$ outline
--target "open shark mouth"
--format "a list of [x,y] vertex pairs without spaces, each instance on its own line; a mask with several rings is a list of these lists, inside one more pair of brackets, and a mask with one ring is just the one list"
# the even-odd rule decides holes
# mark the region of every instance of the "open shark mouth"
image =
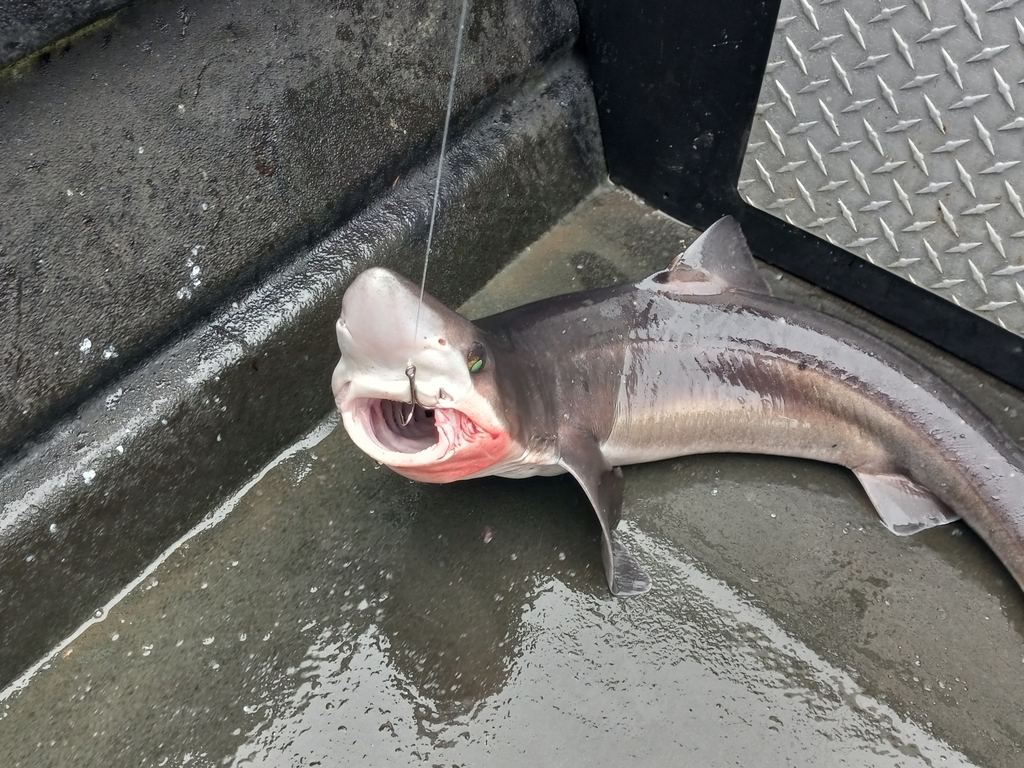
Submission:
[[351,400],[341,408],[343,420],[354,442],[372,458],[411,479],[429,482],[448,482],[472,476],[491,467],[507,458],[510,442],[508,432],[500,428],[488,430],[461,410],[448,407],[431,408],[385,398],[364,397]]
[[353,421],[360,425],[368,438],[380,448],[389,453],[409,456],[427,452],[433,461],[478,441],[485,433],[474,420],[461,411],[453,408],[427,408],[417,404],[380,398],[363,398],[352,403],[350,410]]
[[[384,399],[365,399],[356,407],[362,412],[360,419],[369,437],[386,450],[397,453],[410,454],[418,453],[437,445],[439,441],[439,422],[446,422],[451,420],[438,415],[438,411],[446,411],[451,409],[427,409],[417,404],[412,406],[408,403]],[[409,414],[410,406],[412,410],[411,418]]]

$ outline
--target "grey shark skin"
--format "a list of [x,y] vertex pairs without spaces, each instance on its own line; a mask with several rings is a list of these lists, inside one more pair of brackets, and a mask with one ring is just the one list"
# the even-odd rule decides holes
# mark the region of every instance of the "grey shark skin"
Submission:
[[345,427],[356,444],[376,460],[415,480],[442,482],[487,475],[514,477],[571,473],[585,490],[603,528],[602,552],[610,590],[617,595],[639,594],[650,588],[648,576],[614,536],[622,506],[622,465],[711,452],[767,453],[825,461],[852,469],[889,530],[903,535],[961,517],[985,540],[1024,589],[1024,455],[1002,432],[942,379],[880,339],[827,315],[772,297],[758,274],[738,224],[727,217],[711,227],[667,269],[637,283],[560,296],[513,309],[472,323],[426,295],[414,344],[419,287],[383,268],[367,269],[347,290],[337,328],[342,357],[331,381]]

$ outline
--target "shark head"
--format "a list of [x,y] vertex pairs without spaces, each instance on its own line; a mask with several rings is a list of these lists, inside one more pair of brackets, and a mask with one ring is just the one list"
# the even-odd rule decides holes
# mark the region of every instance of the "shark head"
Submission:
[[446,482],[487,474],[515,450],[495,382],[495,366],[485,334],[471,322],[425,293],[420,307],[420,287],[385,268],[371,268],[360,274],[346,291],[336,328],[341,357],[332,376],[332,389],[345,429],[355,444],[372,458],[411,479],[429,482]]

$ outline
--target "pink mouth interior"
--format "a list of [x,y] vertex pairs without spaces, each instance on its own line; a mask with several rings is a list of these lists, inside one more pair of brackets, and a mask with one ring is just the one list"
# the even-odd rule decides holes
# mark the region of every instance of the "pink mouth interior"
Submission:
[[[387,450],[398,453],[413,454],[430,448],[438,443],[438,430],[435,421],[435,409],[426,409],[419,405],[383,399],[374,399],[365,401],[365,423],[370,436]],[[409,420],[409,409],[412,408],[412,416]]]

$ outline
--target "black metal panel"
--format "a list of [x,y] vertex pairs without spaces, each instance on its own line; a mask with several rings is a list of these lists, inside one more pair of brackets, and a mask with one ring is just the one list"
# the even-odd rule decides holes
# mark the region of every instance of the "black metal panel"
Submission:
[[857,304],[972,363],[1019,388],[1024,388],[1024,341],[1015,334],[820,239],[743,203],[736,187],[778,13],[779,0],[631,0],[578,0],[584,42],[596,96],[610,178],[670,215],[702,229],[726,213],[738,218],[757,256]]

